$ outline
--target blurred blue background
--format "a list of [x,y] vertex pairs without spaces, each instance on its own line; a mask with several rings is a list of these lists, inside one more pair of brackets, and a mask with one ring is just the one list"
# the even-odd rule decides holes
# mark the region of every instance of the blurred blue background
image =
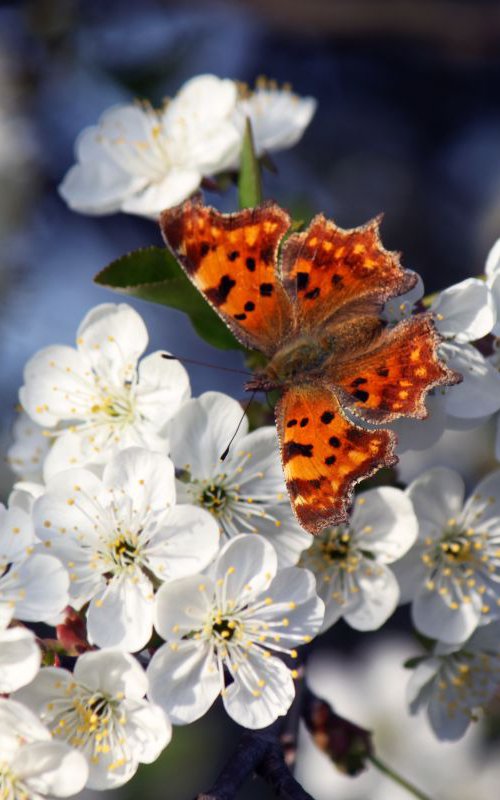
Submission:
[[[124,215],[96,218],[79,216],[65,208],[56,187],[72,163],[75,137],[109,106],[139,97],[158,103],[193,75],[206,72],[251,83],[261,74],[292,84],[295,91],[318,98],[318,111],[299,146],[274,158],[280,174],[266,176],[266,193],[303,218],[321,210],[344,226],[355,226],[384,210],[383,237],[387,248],[403,251],[403,264],[422,273],[429,292],[481,272],[488,249],[500,234],[500,9],[497,0],[254,0],[225,2],[177,2],[108,0],[36,0],[0,4],[0,281],[1,451],[7,448],[24,363],[35,350],[53,342],[73,344],[77,324],[92,305],[121,299],[91,283],[93,275],[114,258],[138,246],[161,242],[154,223]],[[203,721],[176,733],[175,743],[159,763],[142,771],[119,795],[127,799],[146,792],[147,796],[187,800],[211,782],[235,737],[235,727],[215,709]],[[151,350],[164,348],[210,362],[223,360],[220,354],[198,340],[187,319],[175,311],[133,301],[148,325]],[[240,377],[192,366],[190,370],[194,394],[217,388],[242,397]],[[5,497],[13,479],[6,465],[1,464],[0,489]],[[235,196],[208,198],[225,210],[235,209]],[[223,355],[224,365],[240,366],[239,354]],[[343,626],[336,626],[330,641],[343,636]],[[248,787],[240,797],[255,798],[255,787]],[[259,783],[259,797],[269,797]]]

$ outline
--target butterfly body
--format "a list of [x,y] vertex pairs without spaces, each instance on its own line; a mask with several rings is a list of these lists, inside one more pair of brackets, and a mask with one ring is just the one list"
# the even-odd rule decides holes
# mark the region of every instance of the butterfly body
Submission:
[[293,509],[300,523],[312,534],[346,521],[354,485],[384,466],[395,464],[395,433],[385,428],[370,430],[354,421],[380,424],[402,416],[421,418],[426,416],[424,397],[434,386],[454,384],[461,378],[440,361],[437,349],[440,341],[430,315],[423,314],[389,328],[379,315],[386,301],[411,289],[417,277],[400,266],[398,255],[383,248],[378,231],[379,219],[353,230],[343,230],[320,215],[314,218],[306,231],[285,237],[291,223],[288,215],[273,202],[227,216],[194,200],[162,213],[160,223],[164,239],[193,282],[244,346],[262,351],[269,361],[246,385],[246,390],[281,391],[275,412],[284,474]]

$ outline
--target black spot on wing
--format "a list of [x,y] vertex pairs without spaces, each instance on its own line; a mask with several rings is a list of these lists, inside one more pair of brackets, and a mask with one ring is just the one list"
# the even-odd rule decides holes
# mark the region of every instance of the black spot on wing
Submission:
[[249,257],[247,258],[246,259],[246,267],[250,272],[254,272],[256,268],[256,263],[254,258],[250,257]]
[[301,456],[311,458],[313,454],[313,444],[304,444],[293,441],[286,442],[283,448],[283,460],[285,464],[294,457]]
[[218,287],[208,289],[205,293],[207,297],[214,305],[219,306],[225,303],[232,289],[236,285],[236,281],[232,279],[228,274],[221,277]]
[[305,272],[297,272],[296,278],[297,288],[298,291],[302,291],[306,289],[308,285],[309,281],[309,273]]
[[239,251],[235,250],[227,254],[227,257],[229,261],[233,262],[240,256]]
[[363,402],[363,403],[367,401],[369,397],[369,393],[366,391],[361,389],[357,389],[353,394],[353,396],[361,402]]
[[273,284],[269,283],[261,283],[259,289],[260,295],[263,297],[268,297],[272,296],[273,292]]
[[320,418],[321,422],[324,424],[328,424],[335,418],[335,414],[332,412],[327,410],[323,412]]

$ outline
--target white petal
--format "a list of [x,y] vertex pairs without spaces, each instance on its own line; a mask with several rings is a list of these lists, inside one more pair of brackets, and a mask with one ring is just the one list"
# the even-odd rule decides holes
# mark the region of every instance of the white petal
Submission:
[[497,239],[489,252],[486,260],[485,269],[485,273],[488,279],[494,278],[500,269],[500,239]]
[[303,551],[311,545],[311,534],[304,531],[294,518],[289,501],[283,503],[267,507],[267,511],[274,518],[269,520],[265,518],[259,519],[255,523],[258,528],[258,533],[269,541],[276,551],[279,569],[296,565]]
[[5,564],[18,561],[26,556],[30,549],[35,543],[35,533],[31,515],[16,505],[6,509],[0,502],[0,563]]
[[149,698],[166,712],[174,724],[188,724],[203,716],[213,703],[222,689],[221,680],[213,653],[203,642],[184,641],[164,645],[153,656],[147,670],[149,682]]
[[171,460],[167,456],[157,453],[153,453],[143,448],[136,447],[127,449],[119,453],[106,465],[103,475],[103,482],[111,490],[122,494],[131,500],[133,513],[139,518],[146,517],[150,510],[163,510],[175,503],[175,489],[174,466]]
[[417,544],[412,547],[408,553],[395,563],[390,566],[398,581],[400,589],[400,596],[399,603],[404,604],[413,600],[416,594],[421,588],[428,575],[428,570],[424,565],[422,561],[422,556],[426,548]]
[[274,549],[264,538],[245,534],[233,538],[224,545],[214,566],[214,579],[223,581],[226,598],[236,600],[245,597],[249,598],[266,590],[277,572],[277,557]]
[[404,555],[416,540],[418,531],[418,523],[411,500],[405,493],[395,487],[381,487],[362,493],[355,502],[354,509],[351,519],[351,525],[355,532],[356,546],[373,554],[378,562],[389,564]]
[[41,652],[36,642],[35,635],[29,630],[18,626],[7,630],[0,630],[0,693],[10,693],[31,682],[39,670],[41,659]]
[[493,334],[498,337],[500,334],[500,321],[498,318],[500,311],[500,273],[497,268],[497,270],[488,280],[488,284],[490,288],[494,304],[496,308],[497,314],[497,320],[492,330]]
[[[260,618],[271,623],[273,632],[279,635],[280,646],[293,648],[309,641],[319,632],[323,621],[324,613],[324,606],[323,602],[316,593],[316,581],[311,571],[302,568],[290,567],[279,571],[264,594],[270,597],[272,601],[258,612]],[[264,598],[256,598],[257,603]]]
[[295,686],[289,669],[278,659],[273,657],[265,659],[249,651],[248,660],[240,662],[239,670],[235,675],[235,681],[223,692],[223,704],[229,716],[242,726],[249,729],[259,729],[269,725],[280,716],[286,714],[295,696]]
[[127,721],[124,727],[127,739],[133,748],[134,757],[142,763],[151,763],[156,760],[161,752],[169,744],[172,734],[172,727],[165,713],[160,707],[144,701],[124,701],[123,707],[127,717]]
[[52,741],[48,742],[34,742],[22,748],[12,762],[12,770],[29,788],[32,792],[59,797],[65,797],[78,793],[85,786],[88,775],[87,763],[82,755],[70,746],[61,742]]
[[275,426],[265,426],[251,432],[240,439],[237,447],[238,451],[248,452],[251,459],[240,476],[241,494],[252,496],[266,494],[271,500],[280,501],[286,496],[286,490],[281,463]]
[[45,459],[43,466],[43,477],[46,483],[47,483],[57,474],[68,470],[84,466],[90,461],[88,454],[83,447],[83,439],[82,434],[74,432],[68,429],[63,433],[58,435],[55,439]]
[[84,535],[86,543],[90,545],[95,542],[106,518],[100,499],[104,496],[103,484],[91,471],[83,469],[74,469],[60,473],[49,481],[46,493],[35,502],[33,515],[37,536],[44,541],[49,541],[56,545],[62,537],[69,536]]
[[161,211],[179,204],[188,198],[199,187],[202,177],[201,172],[194,167],[181,169],[177,168],[170,169],[163,178],[147,186],[141,191],[128,196],[121,205],[121,209],[125,212],[152,218],[158,217]]
[[421,662],[411,671],[411,675],[407,686],[406,697],[410,712],[413,714],[417,713],[427,702],[432,691],[432,683],[440,669],[441,663],[439,659],[431,658],[427,658]]
[[343,616],[350,626],[358,630],[374,630],[382,626],[394,611],[398,603],[399,597],[399,589],[397,580],[389,568],[382,565],[373,565],[364,559],[363,566],[357,572],[357,584],[359,588],[359,594],[356,594],[356,605],[350,604]]
[[474,489],[464,508],[462,520],[465,527],[475,527],[489,523],[490,536],[491,535],[500,533],[500,469],[496,469],[485,476]]
[[133,575],[112,579],[106,588],[92,599],[87,614],[87,628],[89,641],[101,647],[118,647],[133,653],[145,647],[151,636],[153,628],[154,596],[151,581],[138,569]]
[[[188,468],[193,478],[209,478],[223,472],[226,468],[220,461],[220,457],[235,432],[242,415],[241,405],[228,396],[217,392],[206,392],[196,399],[187,402],[172,421],[169,432],[172,459],[178,468]],[[233,453],[238,449],[239,441],[246,432],[249,424],[245,418],[232,445]],[[232,451],[227,458],[232,458]]]
[[155,535],[149,540],[147,550],[148,566],[161,581],[169,581],[199,572],[209,564],[218,552],[220,535],[218,524],[210,513],[198,507],[189,505],[177,505],[170,509],[158,520],[159,528]]
[[409,450],[421,451],[430,447],[438,441],[444,432],[447,425],[447,417],[446,412],[447,396],[439,393],[426,397],[426,407],[429,415],[424,419],[402,419],[396,420],[389,425],[395,431],[398,437],[397,452],[404,453]]
[[450,518],[456,518],[462,509],[465,489],[463,481],[458,473],[445,467],[435,467],[425,472],[410,484],[406,490],[413,504],[417,518],[421,523],[425,521],[440,530],[445,526]]
[[66,570],[58,559],[50,555],[36,553],[19,564],[8,574],[11,578],[8,589],[13,593],[12,598],[15,602],[15,616],[22,620],[35,622],[44,621],[49,622],[60,614],[68,603],[69,599],[68,594],[69,578]]
[[451,711],[438,697],[436,687],[431,698],[428,707],[428,715],[431,726],[439,740],[448,740],[455,741],[462,737],[470,724],[471,720],[469,714],[464,714],[458,706]]
[[244,117],[248,116],[251,121],[257,155],[264,153],[290,148],[299,141],[310,122],[315,112],[317,104],[315,99],[311,97],[299,97],[286,90],[259,88],[248,98],[240,102],[240,112]]
[[86,653],[78,658],[74,671],[74,678],[86,686],[103,692],[115,698],[121,692],[126,698],[137,700],[143,698],[147,690],[147,678],[143,669],[135,658],[127,653],[118,650],[108,649]]
[[80,324],[77,333],[77,346],[99,375],[119,386],[125,380],[133,377],[138,359],[147,347],[148,341],[147,329],[140,315],[129,305],[123,303],[117,304],[107,303],[96,306],[89,311]]
[[190,394],[189,376],[183,365],[177,361],[163,358],[160,351],[151,354],[142,360],[139,365],[139,381],[136,392],[137,411],[146,419],[160,432],[164,431],[167,423],[189,398]]
[[195,575],[166,583],[161,586],[156,595],[155,628],[165,641],[179,639],[193,631],[201,629],[212,605],[214,587],[210,579],[203,575]]
[[437,591],[424,587],[417,593],[412,606],[412,619],[417,629],[427,636],[452,644],[463,642],[469,637],[478,625],[481,615],[481,602],[477,595],[471,595],[471,602],[465,603],[460,603],[458,608],[450,608]]
[[485,282],[475,278],[469,278],[444,290],[438,296],[431,307],[437,321],[436,325],[442,336],[454,338],[459,343],[477,340],[490,333],[496,321],[496,310],[491,291]]
[[486,360],[482,354],[471,345],[466,343],[460,344],[446,342],[441,346],[448,356],[448,365],[462,374],[463,378],[462,382],[449,388],[446,394],[446,409],[449,414],[461,418],[481,418],[497,411],[500,407],[500,375],[491,363]]

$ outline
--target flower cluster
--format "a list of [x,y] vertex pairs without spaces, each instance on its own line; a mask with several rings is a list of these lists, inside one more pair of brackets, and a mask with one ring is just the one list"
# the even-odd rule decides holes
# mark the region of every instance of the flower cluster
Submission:
[[[53,345],[36,352],[26,364],[8,462],[18,478],[6,506],[0,506],[0,694],[0,725],[0,796],[19,798],[66,797],[86,787],[102,790],[124,785],[143,763],[153,762],[170,742],[173,725],[188,725],[203,716],[219,697],[231,719],[249,729],[265,728],[288,712],[294,699],[299,648],[343,619],[358,632],[380,629],[400,604],[410,603],[412,624],[428,648],[409,663],[413,670],[406,690],[411,714],[425,708],[432,730],[440,739],[457,739],[491,703],[500,686],[500,470],[493,468],[467,497],[464,480],[456,470],[434,464],[405,486],[396,475],[392,485],[360,486],[347,522],[311,538],[293,516],[284,480],[275,429],[267,424],[253,429],[236,399],[210,391],[193,398],[186,368],[159,351],[145,355],[149,337],[141,316],[128,304],[104,303],[90,310],[77,328],[75,346]],[[70,207],[91,215],[121,211],[153,217],[192,194],[206,178],[236,173],[249,120],[257,158],[297,143],[315,112],[315,101],[262,81],[253,92],[233,81],[205,74],[188,82],[160,111],[141,104],[107,110],[97,126],[84,130],[77,144],[77,162],[59,188]],[[415,450],[431,446],[447,429],[480,427],[500,410],[499,340],[500,264],[498,242],[487,260],[485,281],[472,277],[425,301],[421,280],[409,294],[387,304],[383,315],[388,326],[429,306],[440,334],[440,356],[464,376],[462,384],[432,390],[427,421],[395,421],[403,467]],[[312,445],[292,441],[306,461]],[[254,256],[245,259],[248,274],[255,272]]]
[[254,92],[230,79],[220,79],[212,75],[201,75],[187,82],[173,99],[166,101],[162,109],[156,110],[147,105],[125,105],[110,109],[101,118],[98,124],[83,131],[76,145],[77,164],[70,169],[60,187],[61,194],[71,208],[87,214],[108,214],[119,210],[148,217],[157,217],[162,210],[180,203],[198,188],[203,178],[237,170],[247,118],[251,121],[257,155],[292,147],[299,139],[315,113],[316,102],[312,97],[300,98],[287,87],[280,89],[273,82],[259,81]]

